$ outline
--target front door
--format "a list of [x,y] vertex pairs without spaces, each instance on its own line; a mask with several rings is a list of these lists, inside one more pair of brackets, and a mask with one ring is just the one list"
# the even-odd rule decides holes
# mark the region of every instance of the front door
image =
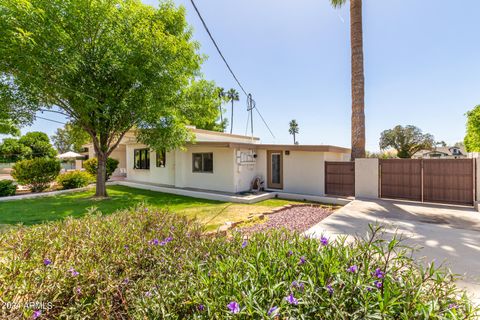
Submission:
[[267,187],[273,189],[283,189],[283,151],[268,151],[267,154],[268,158],[267,165],[268,174],[267,175]]

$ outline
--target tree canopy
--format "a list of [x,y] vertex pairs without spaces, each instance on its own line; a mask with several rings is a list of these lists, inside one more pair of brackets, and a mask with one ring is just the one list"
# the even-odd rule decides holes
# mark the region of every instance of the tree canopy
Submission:
[[480,152],[480,105],[478,105],[471,110],[472,111],[467,112],[467,122],[466,135],[464,139],[464,143],[465,147],[468,152]]
[[0,157],[5,161],[15,162],[19,160],[38,158],[54,158],[57,153],[51,144],[47,135],[42,132],[29,132],[18,139],[14,138],[5,138],[0,145]]
[[398,125],[392,129],[386,130],[381,133],[380,144],[380,149],[384,150],[390,148],[397,150],[397,156],[400,158],[410,158],[417,152],[424,149],[432,149],[435,142],[434,137],[430,134],[424,134],[418,127],[411,125],[404,126]]
[[[199,44],[192,40],[192,32],[185,19],[185,9],[167,1],[161,1],[157,8],[144,4],[139,0],[48,0],[3,0],[0,5],[0,89],[6,98],[0,100],[3,109],[23,108],[31,112],[46,109],[60,112],[89,134],[99,161],[96,196],[106,196],[105,179],[105,161],[127,131],[134,128],[139,132],[138,139],[154,148],[172,149],[183,144],[191,138],[184,124],[194,122],[213,126],[212,122],[219,118],[218,107],[210,112],[213,102],[203,109],[194,103],[186,103],[186,96],[195,96],[203,92],[202,100],[218,94],[211,83],[197,82],[203,57],[198,52]],[[192,115],[198,117],[192,121],[185,118]]]
[[293,134],[294,144],[297,144],[296,135],[297,134],[299,133],[299,126],[296,120],[294,119],[289,122],[289,132],[292,136]]
[[67,123],[63,128],[58,128],[55,133],[51,138],[54,146],[59,153],[64,153],[70,151],[81,152],[83,148],[82,146],[90,141],[90,137],[83,129],[73,125],[71,123]]

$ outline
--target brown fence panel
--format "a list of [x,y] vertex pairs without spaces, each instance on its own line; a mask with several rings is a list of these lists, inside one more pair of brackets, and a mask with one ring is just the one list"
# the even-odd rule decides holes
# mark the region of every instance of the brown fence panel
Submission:
[[382,198],[402,199],[418,201],[422,201],[422,185],[421,164],[421,160],[411,159],[382,159],[379,161],[380,165],[380,193]]
[[325,162],[325,193],[329,195],[348,196],[355,196],[355,162]]
[[473,159],[423,159],[424,188],[424,201],[429,202],[436,202],[467,205],[473,205],[474,175],[474,171]]

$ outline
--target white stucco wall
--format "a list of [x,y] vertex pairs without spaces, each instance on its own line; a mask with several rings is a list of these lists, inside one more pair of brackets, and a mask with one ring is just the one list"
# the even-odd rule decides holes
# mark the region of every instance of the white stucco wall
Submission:
[[283,155],[284,164],[283,165],[283,192],[317,195],[324,195],[324,153],[320,152],[300,151],[290,151],[290,155]]
[[355,197],[364,198],[370,198],[374,199],[379,197],[379,160],[375,158],[361,159],[357,158],[355,161]]
[[142,144],[130,144],[126,146],[127,179],[133,181],[144,182],[167,185],[175,185],[175,152],[166,152],[166,167],[156,167],[156,153],[153,151],[150,152],[150,170],[142,169],[134,169],[134,150],[139,149],[146,148],[146,146]]
[[[218,191],[231,192],[236,192],[234,180],[234,168],[235,164],[234,153],[234,148],[218,148],[197,146],[193,146],[184,151],[176,151],[177,158],[176,156],[175,179],[175,187],[186,187]],[[213,152],[213,173],[207,173],[193,172],[192,167],[192,153],[202,153],[204,152]]]
[[250,149],[235,149],[235,159],[234,172],[235,192],[249,191],[253,180],[258,174],[257,169],[257,165],[259,161],[258,154],[254,164],[242,164],[237,161],[238,152],[249,153],[256,153],[256,150]]

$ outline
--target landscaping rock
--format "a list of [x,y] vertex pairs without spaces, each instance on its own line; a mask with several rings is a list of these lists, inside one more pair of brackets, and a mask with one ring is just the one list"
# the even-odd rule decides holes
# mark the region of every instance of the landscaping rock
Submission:
[[277,212],[265,215],[265,222],[242,228],[239,231],[245,234],[251,234],[257,232],[264,232],[271,229],[276,229],[285,228],[292,231],[303,232],[327,217],[335,211],[331,207],[310,206],[292,206]]

